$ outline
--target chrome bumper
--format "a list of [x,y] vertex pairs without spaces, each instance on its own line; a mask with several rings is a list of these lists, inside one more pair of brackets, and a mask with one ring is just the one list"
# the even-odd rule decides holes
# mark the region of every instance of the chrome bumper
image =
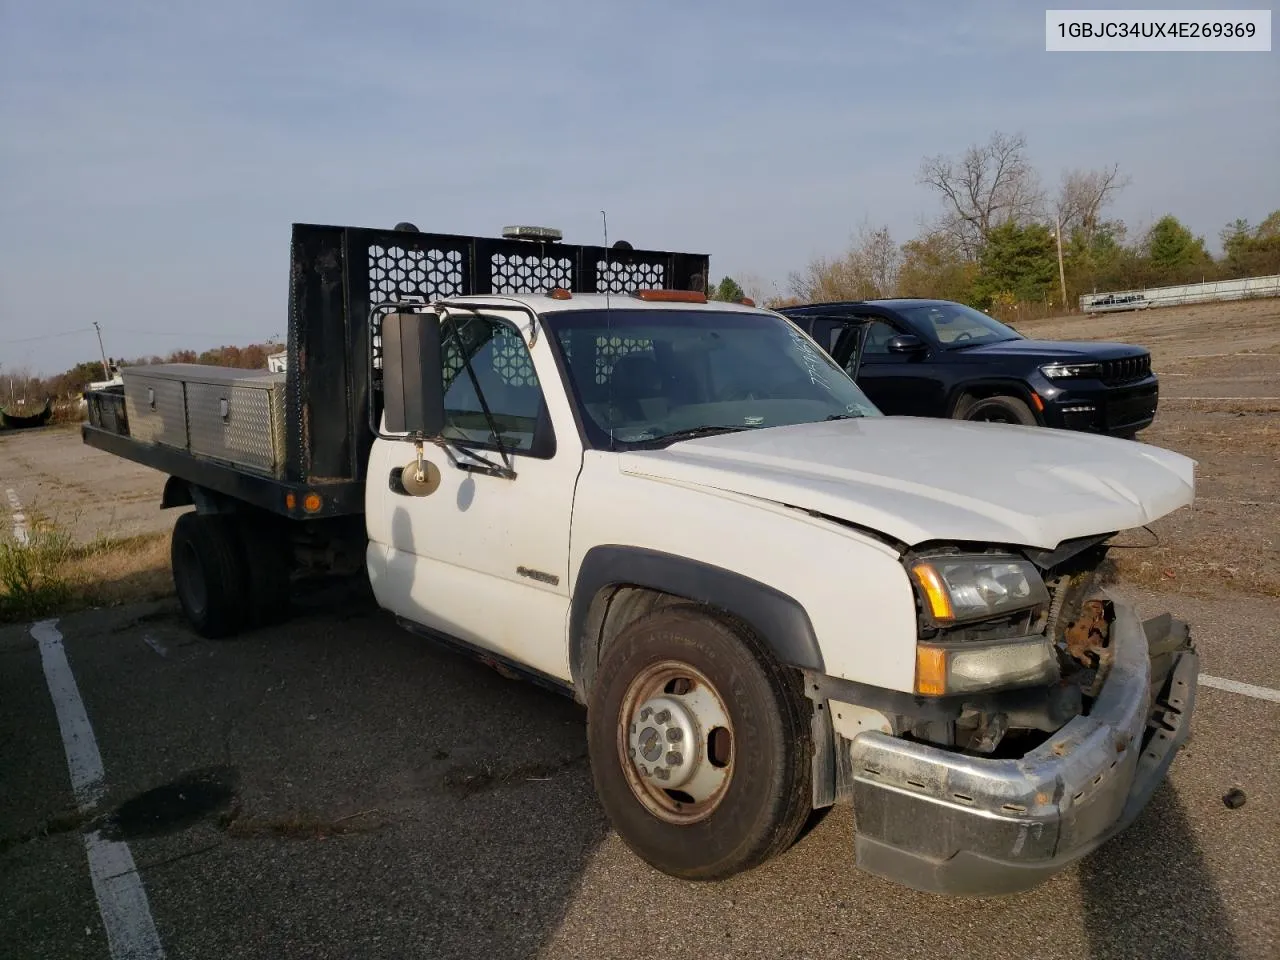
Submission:
[[961,755],[877,732],[862,733],[848,743],[856,833],[856,857],[859,868],[920,890],[955,895],[997,895],[1028,889],[1100,846],[1131,823],[1147,803],[1188,734],[1198,678],[1198,659],[1189,642],[1176,652],[1168,680],[1153,694],[1149,640],[1160,641],[1173,631],[1186,632],[1186,625],[1165,616],[1142,624],[1132,608],[1117,602],[1113,631],[1114,663],[1090,714],[1074,718],[1038,748],[1018,759],[996,760]]

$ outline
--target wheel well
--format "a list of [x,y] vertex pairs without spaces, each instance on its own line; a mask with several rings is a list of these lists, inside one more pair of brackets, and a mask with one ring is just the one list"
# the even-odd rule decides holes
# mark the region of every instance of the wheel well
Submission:
[[570,612],[569,656],[576,697],[586,704],[602,647],[630,623],[663,606],[681,603],[697,603],[716,615],[734,619],[761,638],[781,663],[821,671],[824,663],[813,626],[802,606],[793,598],[758,580],[687,557],[625,545],[609,544],[593,547],[585,556],[576,578]]
[[575,695],[584,704],[603,650],[628,626],[643,617],[664,608],[691,601],[687,598],[652,588],[627,584],[604,586],[594,596],[587,611],[582,663],[577,667],[581,682],[575,685]]

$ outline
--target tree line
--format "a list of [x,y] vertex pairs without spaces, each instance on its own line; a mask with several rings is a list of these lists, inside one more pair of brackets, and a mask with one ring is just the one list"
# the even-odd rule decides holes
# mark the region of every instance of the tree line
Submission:
[[[1123,220],[1106,216],[1115,198],[1132,181],[1117,166],[1066,170],[1054,190],[1046,189],[1028,156],[1025,136],[994,132],[985,143],[975,143],[959,154],[925,157],[916,178],[938,198],[938,213],[916,236],[900,244],[886,226],[863,225],[842,254],[818,258],[789,276],[789,295],[761,296],[760,286],[746,283],[749,295],[774,307],[791,303],[902,296],[950,299],[1005,316],[1034,308],[1044,312],[1063,312],[1089,293],[1280,273],[1280,209],[1255,224],[1235,218],[1221,230],[1222,256],[1212,257],[1204,242],[1170,212],[1133,237]],[[729,277],[707,292],[716,299],[738,299],[743,289]],[[1062,270],[1057,258],[1061,235]]]

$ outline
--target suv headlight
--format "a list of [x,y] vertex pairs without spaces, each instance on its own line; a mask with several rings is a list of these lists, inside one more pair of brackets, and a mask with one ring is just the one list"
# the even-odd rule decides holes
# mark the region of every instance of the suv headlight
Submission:
[[1102,368],[1100,363],[1071,363],[1063,362],[1049,364],[1039,367],[1040,372],[1046,377],[1053,380],[1093,377],[1101,376]]
[[1049,603],[1048,592],[1036,568],[1028,561],[1012,557],[960,556],[939,556],[919,560],[911,565],[911,571],[926,600],[926,609],[936,624],[945,625],[995,617]]

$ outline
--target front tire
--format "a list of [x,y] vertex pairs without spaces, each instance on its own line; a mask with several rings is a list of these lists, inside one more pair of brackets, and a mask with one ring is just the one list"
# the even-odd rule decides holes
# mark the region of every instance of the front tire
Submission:
[[998,395],[980,399],[970,399],[961,404],[955,413],[955,418],[976,422],[988,422],[1027,425],[1032,426],[1037,425],[1036,417],[1029,406],[1019,398],[1007,395]]
[[588,711],[588,744],[596,791],[618,835],[639,856],[659,871],[687,880],[717,880],[753,868],[788,848],[795,841],[812,809],[811,778],[812,742],[804,696],[796,677],[788,675],[751,631],[691,605],[666,608],[632,623],[605,649],[591,693]]

